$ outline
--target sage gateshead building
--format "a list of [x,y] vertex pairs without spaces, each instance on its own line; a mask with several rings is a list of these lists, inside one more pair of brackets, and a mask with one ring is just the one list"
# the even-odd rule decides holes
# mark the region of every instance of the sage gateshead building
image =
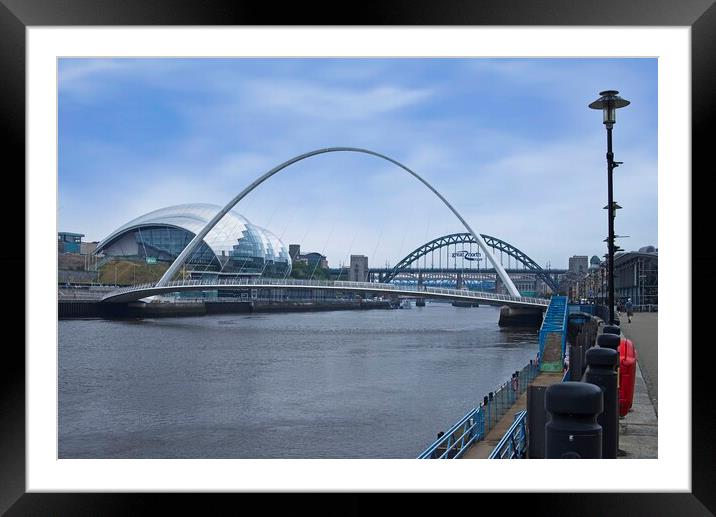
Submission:
[[[266,229],[253,224],[243,216],[232,210],[228,212],[206,236],[195,252],[187,259],[185,271],[193,277],[216,274],[220,275],[243,276],[261,275],[268,276],[286,276],[290,274],[292,263],[287,249],[278,237]],[[116,259],[139,260],[151,263],[162,262],[171,263],[205,225],[221,210],[220,206],[209,204],[183,204],[158,209],[131,220],[112,232],[98,244],[95,253]]]

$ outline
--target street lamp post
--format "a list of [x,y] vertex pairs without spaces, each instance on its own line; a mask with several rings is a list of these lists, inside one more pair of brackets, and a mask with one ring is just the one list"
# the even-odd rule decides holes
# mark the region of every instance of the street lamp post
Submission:
[[618,91],[614,90],[600,91],[600,98],[589,104],[589,108],[603,110],[603,120],[607,133],[607,150],[608,180],[608,204],[604,208],[608,210],[608,294],[609,320],[610,324],[615,324],[614,311],[614,255],[615,251],[614,240],[614,223],[616,204],[613,199],[613,170],[623,162],[615,162],[612,150],[612,130],[616,120],[616,110],[630,104],[630,102],[618,96]]

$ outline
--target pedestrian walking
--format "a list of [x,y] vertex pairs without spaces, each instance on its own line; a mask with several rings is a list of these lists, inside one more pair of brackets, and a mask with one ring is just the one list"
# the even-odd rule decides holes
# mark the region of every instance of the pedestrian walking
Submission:
[[631,298],[628,298],[625,306],[629,323],[631,323],[633,315],[633,305],[631,301]]

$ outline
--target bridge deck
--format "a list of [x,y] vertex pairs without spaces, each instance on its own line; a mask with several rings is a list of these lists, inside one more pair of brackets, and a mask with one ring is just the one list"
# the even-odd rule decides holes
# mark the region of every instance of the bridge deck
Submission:
[[315,281],[261,278],[263,279],[238,280],[232,281],[227,279],[219,280],[189,280],[169,282],[165,285],[145,284],[119,289],[103,297],[103,302],[124,302],[137,300],[155,295],[184,291],[193,291],[271,289],[304,289],[355,292],[388,294],[395,296],[407,296],[425,298],[466,299],[491,304],[539,308],[545,309],[551,302],[547,299],[528,297],[517,297],[486,292],[432,287],[409,288],[383,283],[352,282],[344,281]]

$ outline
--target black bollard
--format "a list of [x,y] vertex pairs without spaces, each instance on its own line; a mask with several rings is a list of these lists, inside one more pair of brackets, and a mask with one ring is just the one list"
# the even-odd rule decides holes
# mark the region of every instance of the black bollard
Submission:
[[569,381],[556,384],[550,385],[545,392],[545,408],[548,414],[548,420],[545,426],[545,459],[598,459],[602,457],[602,428],[597,422],[597,415],[603,411],[603,394],[601,389],[593,384]]
[[531,384],[527,390],[527,419],[528,439],[528,454],[530,458],[539,459],[544,459],[545,431],[545,426],[547,417],[545,409],[545,404],[544,400],[547,387]]
[[570,348],[570,381],[580,381],[583,375],[585,367],[584,358],[585,350],[588,348],[586,344],[586,335],[580,332],[580,337],[576,345],[572,345]]
[[[619,353],[619,345],[621,341],[621,336],[614,334],[603,334],[597,337],[597,346],[604,348],[609,348]],[[617,398],[620,382],[620,376],[619,367],[620,369],[619,359],[617,359],[616,369],[617,381]],[[617,426],[617,446],[618,448],[619,436],[619,431]],[[619,449],[616,450],[619,452]],[[618,405],[618,398],[617,403]]]
[[619,326],[613,325],[605,325],[603,329],[603,333],[606,334],[614,334],[618,336],[622,333]]
[[597,337],[597,344],[599,347],[612,349],[616,351],[617,350],[621,339],[619,335],[611,334],[602,334]]
[[609,348],[592,348],[587,353],[587,370],[584,381],[598,386],[604,392],[603,403],[603,412],[598,416],[597,421],[602,428],[602,457],[606,459],[613,459],[617,457],[618,441],[618,399],[617,376],[616,368],[619,358],[617,351]]
[[596,338],[598,330],[598,325],[599,327],[597,320],[593,320],[590,329],[587,348],[590,348],[596,345]]

